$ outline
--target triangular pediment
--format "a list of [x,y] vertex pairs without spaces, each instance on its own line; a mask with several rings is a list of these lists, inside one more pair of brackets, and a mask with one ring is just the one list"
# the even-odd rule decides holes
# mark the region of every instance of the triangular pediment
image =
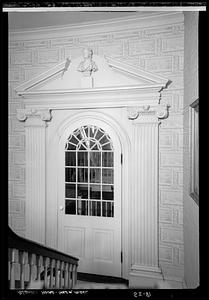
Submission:
[[135,88],[153,87],[161,89],[167,85],[168,79],[162,77],[140,69],[139,68],[128,64],[120,60],[109,57],[93,55],[93,61],[98,69],[92,72],[89,76],[85,76],[84,72],[79,71],[78,68],[84,58],[81,56],[71,60],[68,59],[57,65],[46,72],[22,84],[16,88],[17,94],[22,95],[52,93],[68,92],[90,90],[88,91],[115,88]]

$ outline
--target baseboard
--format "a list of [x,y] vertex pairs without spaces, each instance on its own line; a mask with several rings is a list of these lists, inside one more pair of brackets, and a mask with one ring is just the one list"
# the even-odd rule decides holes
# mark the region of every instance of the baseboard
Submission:
[[132,266],[132,269],[130,273],[129,284],[129,288],[151,289],[182,289],[187,288],[186,282],[184,281],[182,277],[168,276],[169,275],[166,276],[160,268],[149,268],[137,266],[134,266],[134,269]]
[[162,281],[163,281],[163,277],[160,269],[158,268],[147,268],[143,266],[133,266],[131,271],[130,273],[129,284],[129,288],[151,289],[157,288],[156,285],[157,282]]
[[184,284],[184,280],[182,278],[166,276],[165,275],[164,280],[168,285],[169,285],[171,289],[182,289],[187,288]]
[[184,278],[182,282],[183,289],[187,289],[188,288],[186,282]]

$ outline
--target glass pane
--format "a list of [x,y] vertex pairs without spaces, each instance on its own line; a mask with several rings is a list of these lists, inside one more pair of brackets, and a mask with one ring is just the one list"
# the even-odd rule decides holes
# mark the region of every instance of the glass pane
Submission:
[[102,155],[102,166],[105,167],[113,167],[113,152],[103,152]]
[[67,184],[65,185],[66,187],[65,191],[66,195],[65,197],[68,198],[75,198],[76,195],[75,190],[76,192],[75,187],[77,185],[73,184]]
[[113,203],[109,202],[102,202],[102,216],[105,217],[112,217],[114,216],[113,211]]
[[77,200],[77,214],[80,215],[88,215],[88,201],[82,200]]
[[88,169],[86,168],[78,168],[78,182],[86,182],[87,184],[88,180]]
[[105,200],[114,200],[114,186],[112,185],[106,185],[104,186],[103,184],[102,189],[102,199]]
[[89,201],[90,211],[90,215],[93,216],[101,216],[101,202],[97,201]]
[[108,140],[106,134],[99,142],[102,144],[104,144],[110,141]]
[[98,140],[104,135],[104,131],[100,129],[97,131],[97,133],[95,137],[96,140]]
[[100,150],[97,144],[95,144],[94,148],[93,146],[91,150],[95,150],[94,151],[96,150]]
[[65,181],[68,182],[75,182],[76,180],[76,168],[65,168]]
[[65,165],[68,166],[76,166],[76,152],[65,152]]
[[66,150],[76,150],[76,146],[70,143],[68,143]]
[[87,150],[86,145],[85,146],[82,142],[78,147],[79,150]]
[[90,185],[90,198],[93,199],[101,199],[101,186],[99,185]]
[[70,142],[76,145],[78,144],[78,142],[77,138],[76,138],[72,135],[70,139],[69,138],[69,142]]
[[77,198],[80,199],[88,199],[88,185],[80,184],[79,184],[77,188],[77,196],[78,194]]
[[88,131],[88,126],[85,126],[84,128],[86,136],[87,138],[89,136]]
[[91,140],[90,143],[90,149],[91,151],[93,147],[94,148],[96,146],[96,142],[93,140]]
[[101,181],[101,170],[99,169],[94,168],[90,169],[90,182],[93,183],[100,183]]
[[76,214],[76,204],[75,200],[65,200],[65,214]]
[[97,167],[101,166],[101,153],[99,152],[90,152],[90,166],[96,166],[94,167],[98,166]]
[[88,166],[88,152],[78,152],[78,166]]
[[113,169],[103,169],[102,172],[102,182],[104,183],[113,184]]
[[91,126],[89,130],[90,136],[90,137],[94,137],[94,136],[96,132],[96,127],[95,126]]
[[109,143],[107,144],[103,146],[102,145],[102,150],[112,150],[112,145]]
[[74,136],[76,136],[78,140],[82,140],[83,138],[80,132],[80,129],[76,129],[78,130],[74,131],[73,135],[74,133]]

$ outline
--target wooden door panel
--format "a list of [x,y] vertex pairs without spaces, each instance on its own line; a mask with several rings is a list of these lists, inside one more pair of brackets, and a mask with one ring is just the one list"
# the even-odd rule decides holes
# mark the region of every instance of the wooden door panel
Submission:
[[85,228],[82,228],[65,226],[64,231],[64,241],[65,245],[64,250],[65,251],[70,255],[78,257],[81,259],[84,258],[85,254]]
[[[121,172],[120,147],[118,142],[114,143],[105,131],[95,127],[93,132],[90,125],[76,130],[71,134],[65,147],[63,145],[63,150],[59,180],[60,184],[59,205],[61,209],[58,215],[59,231],[58,242],[61,249],[69,254],[79,258],[79,263],[78,272],[83,272],[111,276],[121,276]],[[92,138],[97,136],[100,131],[99,140],[92,142]],[[85,136],[81,143],[77,141]],[[104,144],[99,147],[99,141]]]

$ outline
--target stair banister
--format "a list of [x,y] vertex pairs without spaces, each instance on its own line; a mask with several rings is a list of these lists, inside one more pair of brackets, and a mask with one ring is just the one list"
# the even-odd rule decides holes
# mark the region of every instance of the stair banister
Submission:
[[[75,286],[77,278],[77,274],[78,258],[69,255],[25,238],[19,236],[15,233],[14,233],[9,226],[8,231],[8,248],[9,252],[8,259],[8,267],[9,285],[10,289],[16,289],[18,288],[23,289],[27,287],[27,283],[32,288],[34,280],[43,280],[43,284],[44,288],[52,288],[56,289],[67,288],[71,289]],[[27,267],[30,271],[26,272]]]

